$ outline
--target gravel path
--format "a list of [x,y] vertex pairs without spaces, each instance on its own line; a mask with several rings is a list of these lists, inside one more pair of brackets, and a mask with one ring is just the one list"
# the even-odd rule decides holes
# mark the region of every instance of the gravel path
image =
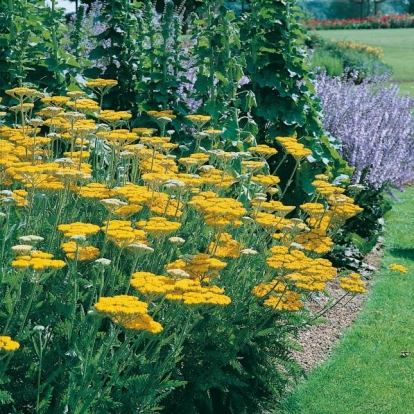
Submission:
[[[299,345],[303,348],[303,352],[293,352],[294,357],[304,369],[308,372],[330,357],[334,346],[338,343],[346,328],[350,326],[355,319],[362,308],[369,291],[370,280],[365,280],[368,291],[366,294],[346,297],[330,310],[323,315],[325,322],[319,325],[309,327],[300,333],[298,341]],[[322,296],[315,296],[315,300],[307,304],[308,308],[315,314],[318,314],[324,307],[329,300],[335,302],[344,295],[344,291],[340,289],[338,281],[336,281],[327,286],[328,297]],[[383,252],[379,249],[375,249],[365,258],[365,262],[372,268],[377,268]]]

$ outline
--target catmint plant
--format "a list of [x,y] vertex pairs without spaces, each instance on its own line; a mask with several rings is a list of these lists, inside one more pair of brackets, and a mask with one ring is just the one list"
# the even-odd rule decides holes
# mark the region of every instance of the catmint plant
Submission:
[[332,77],[322,74],[317,77],[315,84],[317,93],[321,100],[324,114],[325,129],[341,143],[340,153],[355,170],[352,179],[353,183],[364,184],[369,184],[377,189],[387,186],[399,188],[414,178],[414,121],[412,115],[414,100],[406,96],[398,96],[398,85],[388,86],[389,79],[385,76],[376,76],[370,79],[365,79],[360,85],[356,86],[354,80],[357,74],[348,74],[348,78],[340,77]]

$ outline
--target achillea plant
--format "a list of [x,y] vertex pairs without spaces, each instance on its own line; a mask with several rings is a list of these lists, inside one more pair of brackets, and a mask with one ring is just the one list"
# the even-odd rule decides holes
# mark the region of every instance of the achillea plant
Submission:
[[[3,411],[20,411],[30,406],[37,412],[115,413],[120,412],[183,412],[258,413],[274,407],[291,381],[299,375],[298,367],[290,356],[292,335],[311,320],[305,304],[310,295],[322,294],[327,284],[340,275],[345,297],[365,290],[357,274],[339,275],[337,269],[322,256],[333,246],[332,237],[348,219],[361,211],[352,198],[344,196],[345,189],[331,184],[332,177],[318,174],[312,182],[315,196],[307,204],[286,206],[280,199],[289,191],[294,172],[306,166],[311,152],[296,137],[274,137],[284,155],[278,169],[289,155],[293,165],[288,182],[269,174],[268,158],[277,150],[264,144],[249,146],[249,151],[225,151],[220,129],[210,129],[210,115],[187,117],[195,126],[196,153],[181,158],[166,127],[177,116],[170,110],[149,112],[159,127],[159,133],[148,125],[130,130],[130,115],[123,111],[101,110],[99,103],[70,91],[67,97],[49,97],[43,100],[44,108],[24,110],[38,96],[36,91],[21,88],[7,91],[16,101],[15,126],[0,126],[0,323],[5,345],[0,353]],[[89,82],[89,87],[105,87],[101,80]],[[209,151],[199,146],[201,140],[209,140]]]
[[376,189],[388,186],[399,188],[414,178],[414,121],[412,115],[414,107],[414,101],[407,96],[402,97],[398,96],[398,85],[387,86],[389,79],[385,77],[375,77],[364,80],[360,85],[356,86],[352,75],[347,80],[343,77],[332,77],[322,74],[317,77],[315,84],[317,93],[321,100],[323,109],[325,129],[341,143],[340,153],[355,170],[352,179],[353,183],[372,185]]

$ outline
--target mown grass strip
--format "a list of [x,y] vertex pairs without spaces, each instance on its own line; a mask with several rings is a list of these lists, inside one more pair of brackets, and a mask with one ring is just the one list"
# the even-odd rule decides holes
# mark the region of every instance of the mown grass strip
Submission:
[[[364,309],[335,350],[331,359],[312,372],[308,377],[285,402],[285,414],[371,414],[412,414],[414,405],[414,316],[414,189],[410,188],[400,195],[401,202],[396,203],[387,218],[385,253]],[[398,263],[409,269],[407,274],[388,270],[391,263]]]
[[406,29],[395,29],[351,30],[319,30],[315,32],[325,39],[332,40],[342,40],[353,41],[381,47],[384,53],[383,61],[393,67],[394,71],[394,79],[397,81],[414,81],[414,72],[412,69],[414,66],[414,28],[408,28]]

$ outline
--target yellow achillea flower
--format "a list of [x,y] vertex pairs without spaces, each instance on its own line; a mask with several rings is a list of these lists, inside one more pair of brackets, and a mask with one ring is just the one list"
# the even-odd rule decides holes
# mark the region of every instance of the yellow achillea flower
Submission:
[[214,168],[209,168],[206,170],[202,170],[203,167],[211,167],[209,166],[202,166],[198,168],[202,171],[200,175],[202,179],[204,184],[215,187],[218,189],[228,188],[232,185],[237,182],[237,179],[226,173],[221,170]]
[[[151,316],[147,314],[143,314],[129,321],[124,321],[123,325],[126,329],[137,330],[142,330],[154,334],[160,333],[163,329],[162,325],[158,322],[154,321],[154,320]],[[116,316],[113,319],[115,323],[117,318]]]
[[113,212],[113,213],[123,218],[124,219],[129,216],[138,212],[142,210],[143,207],[139,205],[128,205],[117,208]]
[[163,110],[161,111],[151,110],[146,112],[148,113],[147,114],[156,118],[169,118],[169,120],[175,119],[177,115],[173,115],[173,110]]
[[209,197],[210,193],[201,193],[197,196],[194,196],[192,200],[186,204],[193,205],[195,209],[204,215],[206,224],[211,226],[220,228],[230,225],[240,226],[242,223],[239,218],[246,214],[247,212],[242,203],[231,198],[218,198],[215,192],[213,197]]
[[34,89],[23,87],[15,87],[17,88],[10,89],[5,91],[5,93],[15,98],[15,99],[23,101],[31,97],[41,96],[42,94],[36,90]]
[[379,47],[373,47],[363,43],[360,43],[352,41],[347,41],[343,40],[341,41],[337,41],[338,46],[344,49],[352,49],[360,51],[366,54],[370,55],[379,59],[383,57],[383,50]]
[[77,260],[80,261],[92,260],[98,257],[101,251],[97,248],[92,246],[79,246],[75,241],[71,241],[62,244],[62,248],[68,258],[75,259],[77,253]]
[[181,259],[179,259],[167,265],[166,269],[181,269],[188,273],[191,279],[199,281],[207,282],[213,277],[218,277],[218,272],[228,265],[228,264],[217,259],[210,257],[210,255],[206,254],[199,253],[194,256],[187,262]]
[[85,98],[83,99],[79,99],[75,102],[71,102],[71,101],[66,103],[66,106],[73,108],[79,111],[98,111],[100,110],[100,106],[97,102],[92,100],[92,99]]
[[114,188],[112,191],[114,195],[118,195],[124,197],[132,204],[142,204],[146,203],[151,200],[152,196],[152,192],[145,186],[141,186],[134,184],[129,183],[122,187],[118,188]]
[[360,279],[360,275],[356,273],[352,273],[348,275],[349,276],[338,278],[341,282],[340,287],[345,290],[354,293],[364,293],[368,290],[366,290],[364,282]]
[[136,272],[132,274],[131,285],[140,292],[145,295],[152,294],[165,294],[171,292],[175,289],[175,279],[163,276],[159,276],[149,272]]
[[331,184],[324,179],[316,179],[311,183],[316,189],[318,193],[322,195],[329,196],[335,194],[341,194],[346,191],[345,190],[345,189]]
[[162,331],[162,325],[154,321],[150,315],[147,315],[148,304],[140,301],[137,297],[125,295],[119,295],[111,297],[101,297],[98,302],[94,305],[95,309],[102,315],[109,316],[114,323],[121,324],[125,329],[142,330],[155,334]]
[[141,221],[136,223],[136,225],[149,234],[155,237],[164,237],[178,230],[181,226],[180,222],[175,222],[169,221],[163,217],[152,217],[147,221]]
[[190,114],[185,117],[195,124],[198,129],[200,128],[209,121],[210,121],[211,117],[210,116],[202,115],[194,115]]
[[78,193],[81,197],[88,198],[94,198],[101,199],[110,198],[114,193],[114,191],[107,188],[108,187],[104,184],[98,183],[90,183],[85,186],[81,187],[78,191]]
[[299,161],[303,158],[312,154],[312,151],[304,146],[303,144],[299,143],[295,137],[276,137],[275,140],[282,144],[286,151],[288,153],[294,157],[297,161]]
[[390,264],[389,267],[389,269],[393,271],[397,271],[403,273],[407,273],[408,271],[409,270],[405,267],[401,265],[397,264]]
[[303,249],[321,254],[329,252],[334,243],[331,238],[326,236],[325,232],[317,229],[314,229],[308,232],[300,234],[295,236],[294,241],[302,245]]
[[41,102],[52,105],[53,106],[59,107],[68,102],[71,98],[68,96],[48,96],[41,99]]
[[17,256],[11,264],[14,268],[19,269],[26,269],[30,267],[36,271],[42,271],[48,269],[59,269],[67,265],[63,260],[54,260],[52,254],[47,253],[40,251],[32,251],[29,255],[25,255]]
[[102,120],[107,122],[110,123],[123,120],[128,120],[133,117],[131,116],[133,115],[126,111],[105,110],[102,110],[98,115],[98,119],[102,119]]
[[262,144],[260,145],[259,145],[251,147],[248,148],[248,151],[255,153],[264,158],[267,158],[273,155],[277,154],[278,151],[274,148],[270,147],[267,145]]
[[98,132],[96,135],[105,140],[107,144],[113,147],[120,147],[125,145],[129,142],[132,142],[138,139],[137,134],[133,133],[126,129],[118,129],[107,132]]
[[100,230],[100,226],[89,223],[75,222],[73,223],[65,224],[61,224],[58,226],[58,230],[63,232],[65,237],[71,237],[77,235],[82,235],[86,237],[95,234]]
[[129,245],[137,243],[140,244],[149,244],[146,240],[146,235],[144,231],[136,229],[131,228],[125,229],[114,229],[110,228],[107,233],[108,239],[117,245],[118,247],[123,248],[127,247]]
[[278,293],[278,292],[282,292],[286,290],[286,285],[279,280],[277,279],[276,279],[271,282],[264,284],[260,284],[256,286],[252,289],[252,293],[253,295],[261,298],[275,292]]
[[231,304],[231,298],[225,295],[217,294],[207,290],[207,288],[203,288],[202,292],[186,292],[182,294],[182,300],[185,305],[214,305],[225,306]]
[[263,161],[254,161],[248,160],[250,161],[242,161],[241,164],[247,171],[252,172],[261,170],[265,165],[265,162]]
[[297,288],[313,291],[318,290],[323,290],[327,281],[331,280],[335,277],[337,270],[328,260],[319,258],[313,259],[306,256],[302,251],[296,250],[289,251],[288,247],[282,246],[274,246],[269,250],[274,254],[266,260],[268,265],[284,274],[283,278],[288,279],[294,282]]
[[307,213],[313,217],[317,216],[318,217],[324,214],[326,210],[326,207],[321,203],[305,203],[301,205],[300,204],[300,208]]
[[117,85],[119,81],[115,80],[109,79],[98,78],[87,82],[86,81],[86,86],[90,88],[110,88]]
[[72,99],[76,100],[85,96],[86,94],[85,92],[78,90],[76,91],[70,91],[65,94],[70,97]]
[[131,316],[135,316],[147,313],[148,305],[146,303],[139,301],[137,297],[126,295],[118,295],[113,297],[101,297],[98,302],[94,305],[95,309],[103,313],[110,315],[117,314],[115,315],[121,316],[122,315],[126,317]]
[[257,205],[259,208],[259,210],[264,210],[265,212],[272,213],[276,213],[278,217],[284,217],[295,209],[297,207],[293,206],[285,205],[279,201],[274,200],[268,201],[260,201],[252,200],[252,205]]
[[139,136],[150,136],[157,130],[150,128],[144,128],[138,127],[140,128],[134,128],[133,127],[132,132],[135,133]]
[[174,301],[181,301],[186,305],[214,305],[225,306],[231,303],[231,298],[223,294],[224,290],[215,285],[203,287],[199,281],[186,279],[175,281],[174,290],[166,295],[166,299]]
[[251,294],[260,298],[267,297],[263,303],[266,306],[272,307],[276,310],[280,310],[295,311],[299,310],[303,305],[300,299],[300,295],[296,292],[288,290],[286,285],[278,279],[273,280],[273,281],[266,284],[261,284],[254,287]]
[[217,237],[216,235],[215,241],[210,243],[207,252],[212,255],[217,257],[228,258],[236,258],[240,256],[242,248],[239,242],[233,240],[231,235],[228,233],[222,233]]
[[161,192],[155,192],[152,198],[147,204],[151,212],[155,214],[163,216],[164,215],[168,217],[182,217],[182,211],[184,204],[178,200],[170,198],[168,194]]
[[264,189],[274,186],[280,183],[280,178],[276,176],[270,175],[265,175],[259,174],[254,176],[251,180],[253,183],[261,185]]
[[12,340],[10,336],[0,336],[0,351],[3,350],[7,352],[10,352],[15,350],[19,348],[20,346],[20,344],[16,341]]
[[283,293],[273,295],[269,298],[264,301],[264,305],[271,307],[276,310],[296,311],[302,308],[303,304],[300,299],[300,295],[296,292],[288,290]]
[[267,230],[272,231],[281,230],[285,226],[292,225],[292,221],[279,216],[274,216],[276,215],[269,213],[259,212],[253,215],[253,219],[254,218],[257,224],[259,224]]

